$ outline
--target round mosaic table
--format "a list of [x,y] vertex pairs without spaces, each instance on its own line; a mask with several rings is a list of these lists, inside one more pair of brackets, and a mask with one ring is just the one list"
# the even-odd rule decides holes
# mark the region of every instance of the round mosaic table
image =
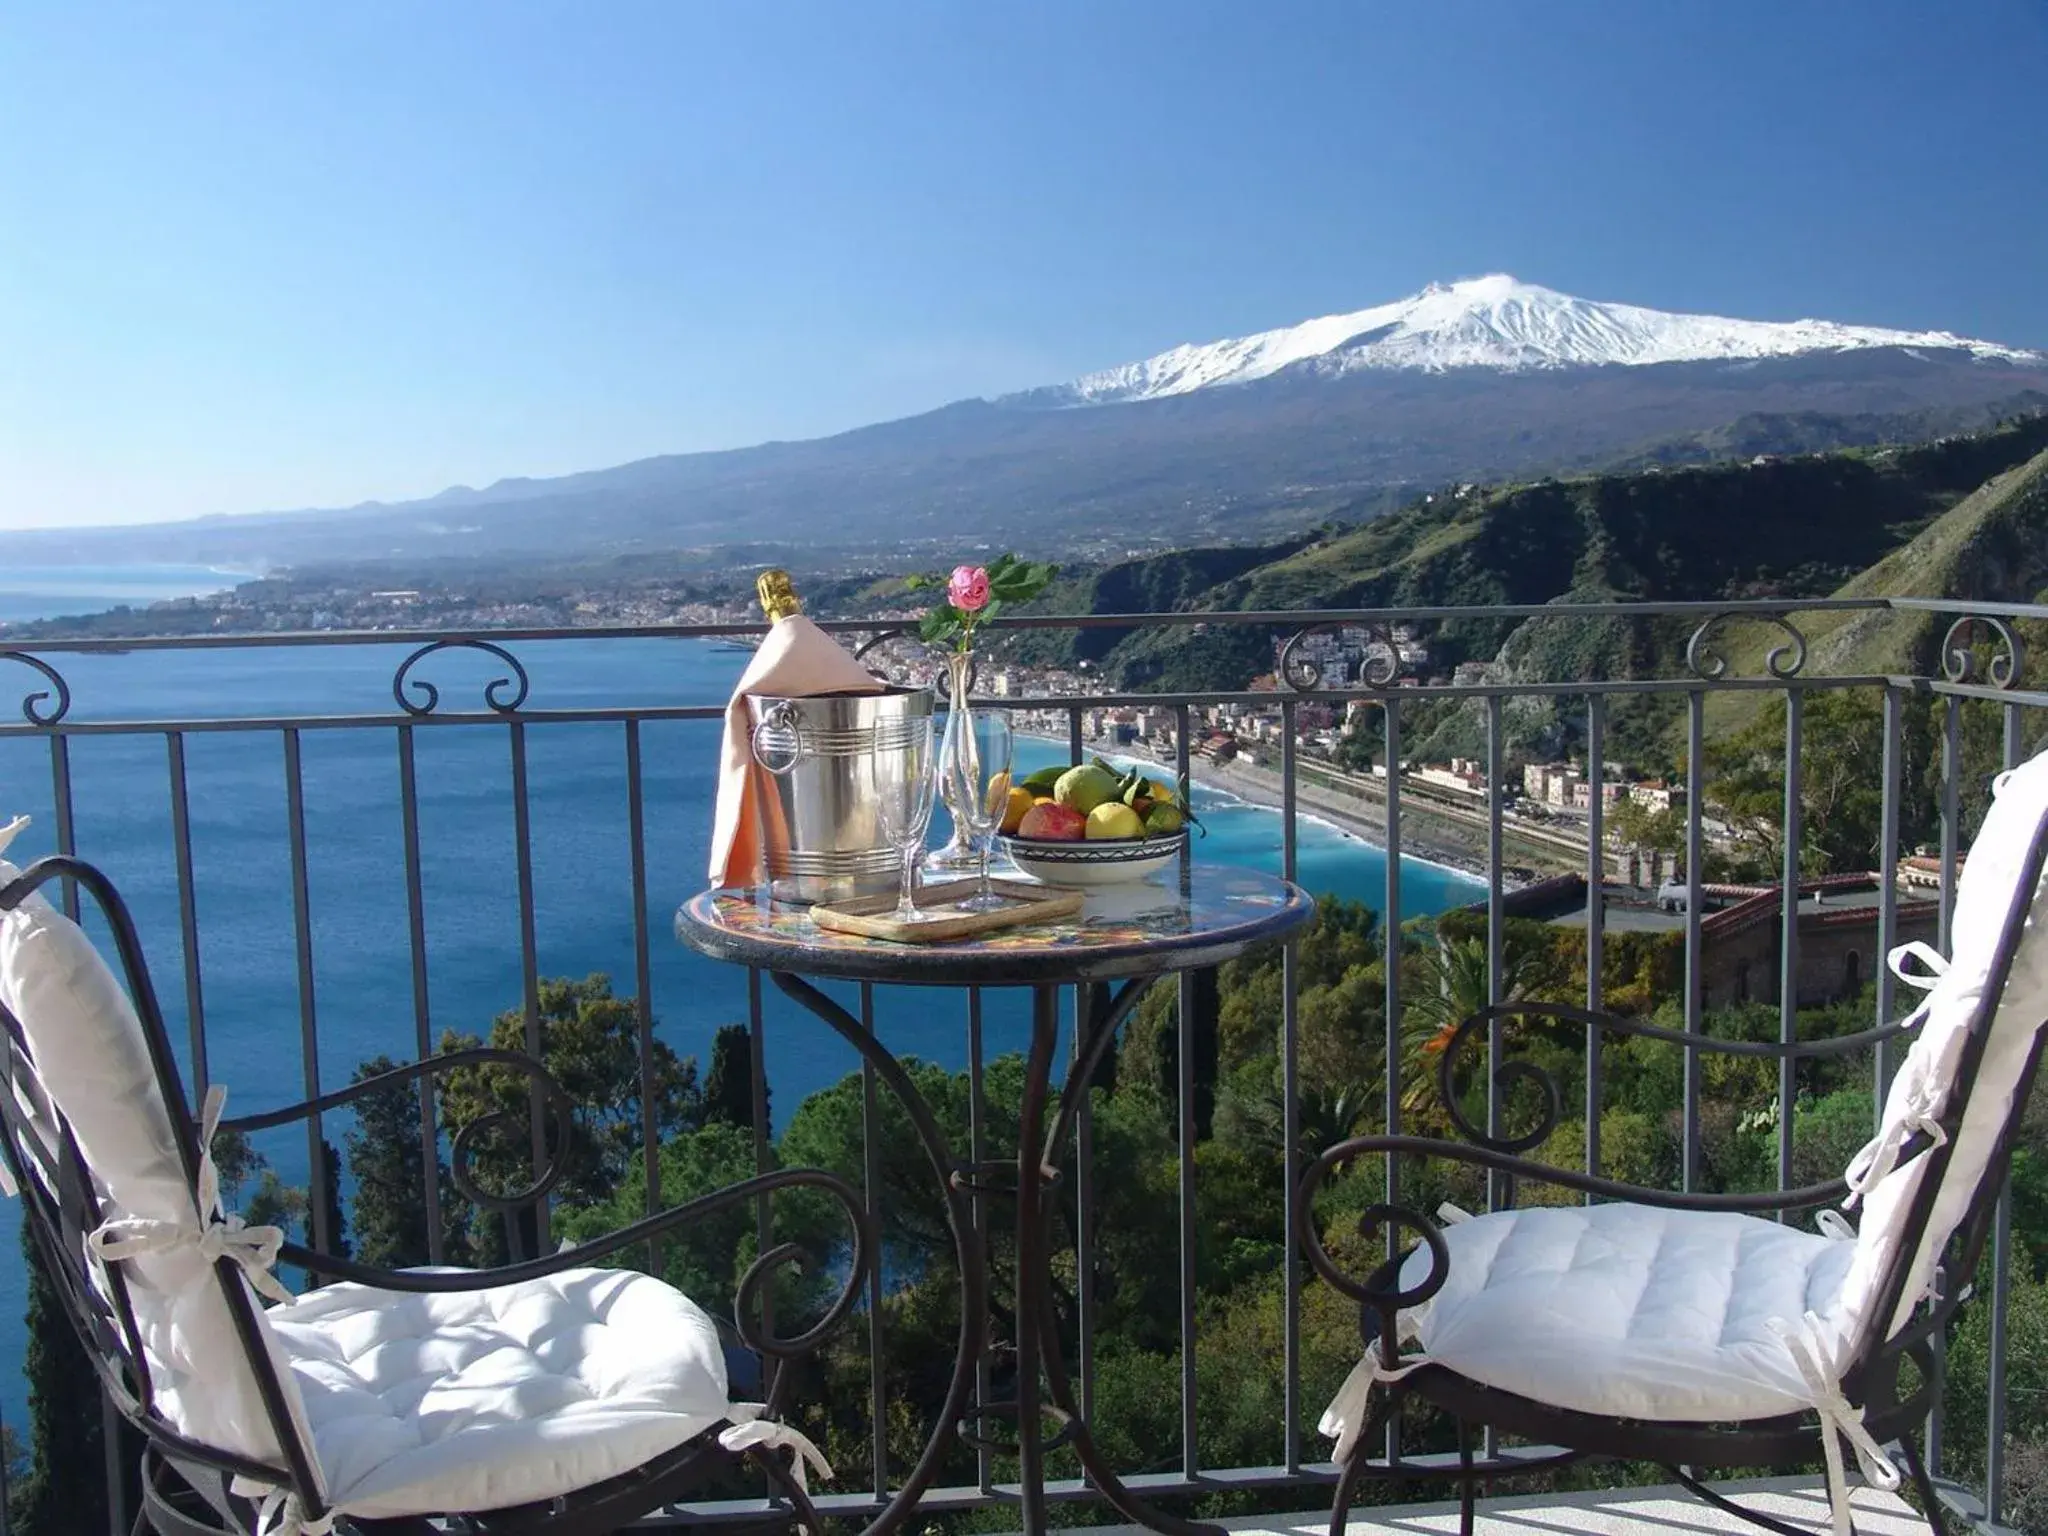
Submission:
[[[1314,900],[1294,884],[1256,871],[1186,859],[1162,879],[1090,890],[1080,915],[1051,924],[1024,926],[948,943],[919,945],[819,930],[803,907],[770,903],[763,892],[713,889],[688,901],[675,917],[677,937],[708,956],[766,971],[775,984],[857,1050],[903,1106],[943,1192],[962,1279],[961,1338],[946,1402],[919,1462],[870,1530],[892,1528],[915,1507],[955,1439],[985,1447],[991,1422],[1014,1417],[1022,1528],[1035,1536],[1046,1529],[1045,1455],[1060,1446],[1073,1449],[1094,1488],[1127,1519],[1178,1536],[1217,1530],[1158,1512],[1131,1493],[1096,1449],[1059,1347],[1048,1237],[1048,1196],[1096,1068],[1148,986],[1170,973],[1189,977],[1305,927],[1315,914]],[[1031,988],[1032,1033],[1018,1115],[1018,1149],[1014,1158],[975,1163],[959,1158],[909,1076],[856,1016],[806,978],[923,986]],[[1016,1196],[1016,1395],[1012,1401],[972,1401],[978,1366],[987,1348],[987,1257],[976,1237],[973,1197]],[[1052,1085],[1062,986],[1078,986],[1075,1052],[1057,1098]]]

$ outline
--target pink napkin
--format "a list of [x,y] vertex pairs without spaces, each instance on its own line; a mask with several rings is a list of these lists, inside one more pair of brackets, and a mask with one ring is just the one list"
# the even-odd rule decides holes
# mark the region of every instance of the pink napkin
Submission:
[[763,856],[755,798],[762,791],[756,777],[767,773],[753,761],[748,696],[805,697],[825,694],[881,692],[885,685],[804,614],[793,614],[774,624],[741,677],[728,707],[709,864],[712,885],[746,886],[761,876]]

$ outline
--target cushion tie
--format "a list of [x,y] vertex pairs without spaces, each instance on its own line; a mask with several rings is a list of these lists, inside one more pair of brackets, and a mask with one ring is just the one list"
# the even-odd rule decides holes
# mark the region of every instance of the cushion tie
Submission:
[[[272,1273],[285,1237],[276,1226],[249,1227],[238,1214],[225,1214],[222,1209],[218,1173],[211,1151],[226,1098],[225,1086],[216,1083],[208,1089],[201,1112],[196,1222],[130,1217],[110,1219],[86,1236],[89,1251],[103,1263],[193,1245],[209,1263],[228,1257],[238,1264],[251,1285],[264,1296],[281,1303],[290,1303],[295,1297]],[[308,1527],[308,1536],[321,1536]]]
[[1319,1420],[1318,1433],[1335,1440],[1331,1459],[1341,1466],[1348,1460],[1367,1424],[1370,1395],[1375,1384],[1396,1382],[1432,1361],[1425,1355],[1404,1356],[1397,1366],[1383,1364],[1377,1348],[1369,1347],[1351,1372]]
[[300,1495],[282,1488],[252,1483],[247,1479],[237,1476],[231,1485],[231,1490],[248,1498],[260,1490],[264,1491],[254,1528],[255,1536],[331,1536],[335,1529],[337,1515],[331,1510],[316,1519],[307,1519]]
[[1823,1209],[1815,1216],[1814,1225],[1822,1235],[1834,1241],[1856,1242],[1858,1236],[1855,1226],[1839,1211],[1834,1209]]
[[1845,1439],[1854,1451],[1866,1482],[1888,1492],[1900,1487],[1900,1473],[1864,1425],[1864,1409],[1849,1403],[1841,1391],[1838,1374],[1825,1345],[1818,1316],[1808,1311],[1799,1327],[1775,1317],[1767,1325],[1784,1343],[1808,1390],[1812,1406],[1821,1419],[1821,1438],[1825,1461],[1833,1536],[1853,1536],[1842,1445]]
[[1926,1132],[1935,1148],[1948,1142],[1947,1132],[1932,1113],[1934,1106],[1924,1101],[1909,1105],[1897,1121],[1888,1125],[1853,1157],[1843,1177],[1849,1193],[1842,1203],[1844,1209],[1852,1209],[1865,1192],[1877,1185],[1895,1169],[1905,1144],[1917,1132]]
[[[1932,946],[1921,940],[1913,940],[1896,947],[1886,955],[1887,965],[1897,979],[1922,991],[1932,991],[1946,975],[1950,967],[1949,962]],[[1909,970],[1906,965],[1907,960],[1917,960],[1925,969],[1925,974]]]
[[718,1436],[721,1447],[737,1454],[751,1449],[785,1450],[791,1453],[791,1471],[799,1489],[809,1492],[808,1471],[814,1469],[822,1480],[829,1481],[836,1475],[816,1443],[793,1426],[760,1416],[766,1408],[759,1404],[732,1404],[728,1414],[734,1421]]

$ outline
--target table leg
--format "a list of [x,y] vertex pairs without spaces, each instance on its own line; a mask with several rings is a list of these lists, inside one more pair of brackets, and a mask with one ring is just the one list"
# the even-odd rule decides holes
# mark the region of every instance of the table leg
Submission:
[[[1036,1389],[1036,1370],[1042,1366],[1045,1382],[1043,1403],[1062,1423],[1060,1442],[1073,1450],[1090,1484],[1127,1520],[1167,1536],[1225,1536],[1222,1528],[1169,1515],[1148,1505],[1128,1489],[1094,1443],[1077,1390],[1063,1357],[1041,1220],[1034,1290],[1038,1316],[1031,1335],[1035,1343],[1033,1385]],[[1078,1044],[1065,1089],[1044,1133],[1038,1167],[1030,1170],[1036,1183],[1034,1194],[1043,1210],[1044,1170],[1059,1165],[1077,1113],[1111,1040],[1156,978],[1146,977],[1125,983],[1107,1006],[1088,1009],[1088,1034]],[[1019,1348],[1023,1356],[1025,1279],[1022,1206],[1020,1197],[1019,1290]],[[1035,1054],[1025,1088],[1027,1105],[1038,1077]],[[1057,1030],[1056,993],[1051,1006],[1051,1026],[1046,1032],[1048,1048]],[[1031,1144],[1028,1123],[1020,1116],[1020,1147]],[[1030,1160],[1020,1153],[1020,1191]],[[1034,1024],[1045,1007],[1043,999],[1034,1011]],[[1049,1078],[1050,1054],[1044,1070]]]
[[[1059,1020],[1059,987],[1033,988],[1032,1034],[1018,1120],[1016,1242],[1017,1451],[1021,1473],[1020,1526],[1030,1536],[1047,1531],[1044,1421],[1048,1413],[1062,1424],[1052,1444],[1072,1446],[1092,1486],[1127,1519],[1170,1536],[1223,1536],[1222,1528],[1172,1517],[1145,1504],[1127,1489],[1091,1439],[1060,1344],[1047,1237],[1047,1169],[1057,1165],[1079,1104],[1110,1037],[1130,1014],[1152,977],[1125,983],[1104,1013],[1094,1013],[1060,1101],[1048,1112]],[[901,1525],[934,1477],[972,1395],[976,1367],[986,1347],[987,1255],[976,1239],[970,1202],[959,1169],[928,1105],[902,1068],[848,1010],[798,976],[771,972],[775,985],[854,1046],[904,1107],[928,1159],[945,1186],[949,1224],[962,1271],[962,1314],[959,1350],[942,1417],[917,1466],[862,1536],[884,1536]]]
[[1029,1536],[1037,1536],[1046,1529],[1045,1466],[1039,1377],[1046,1343],[1041,1328],[1049,1311],[1050,1268],[1045,1229],[1044,1170],[1039,1148],[1058,1031],[1059,991],[1055,986],[1033,988],[1032,1032],[1018,1125],[1018,1178],[1016,1212],[1016,1311],[1018,1446],[1020,1469],[1022,1530]]
[[957,1165],[951,1149],[927,1102],[899,1063],[848,1010],[799,976],[777,972],[770,974],[775,986],[827,1025],[858,1052],[902,1106],[944,1194],[948,1224],[961,1274],[961,1318],[954,1368],[938,1422],[917,1463],[905,1481],[863,1531],[862,1536],[886,1536],[903,1525],[937,1475],[956,1436],[956,1428],[972,1396],[976,1367],[986,1349],[987,1257],[974,1233],[969,1197],[956,1178]]

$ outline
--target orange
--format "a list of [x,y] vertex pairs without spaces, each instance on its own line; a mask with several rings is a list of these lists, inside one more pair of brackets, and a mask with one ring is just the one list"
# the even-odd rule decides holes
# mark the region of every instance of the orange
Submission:
[[1022,818],[1035,802],[1031,793],[1021,787],[1013,786],[1007,790],[1004,802],[1004,810],[1000,830],[1006,835],[1014,835]]

